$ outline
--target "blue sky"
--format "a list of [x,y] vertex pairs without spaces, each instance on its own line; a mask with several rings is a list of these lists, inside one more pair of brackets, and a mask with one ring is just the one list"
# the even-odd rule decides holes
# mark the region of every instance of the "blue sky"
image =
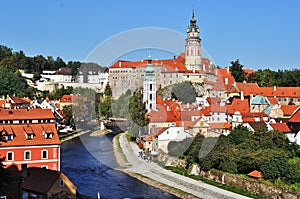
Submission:
[[41,1],[34,0],[24,1],[12,1],[0,1],[0,44],[11,47],[15,51],[23,50],[27,55],[34,56],[40,54],[45,56],[50,55],[54,57],[61,56],[65,61],[76,60],[83,61],[90,52],[100,43],[112,36],[121,32],[135,28],[152,27],[166,28],[185,33],[191,14],[192,9],[194,6],[197,23],[201,31],[202,45],[213,59],[214,63],[222,67],[229,65],[231,61],[237,59],[248,68],[260,69],[269,68],[274,70],[300,68],[300,28],[299,24],[300,18],[300,1],[294,0],[250,0],[187,0],[183,1],[173,0],[154,0],[150,1],[138,0],[98,1],[94,0],[80,1],[69,1],[63,0]]

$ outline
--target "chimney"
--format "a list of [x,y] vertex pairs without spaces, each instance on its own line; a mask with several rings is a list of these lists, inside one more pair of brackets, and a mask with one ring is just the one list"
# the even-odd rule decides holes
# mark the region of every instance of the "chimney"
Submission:
[[228,77],[226,77],[225,80],[225,85],[228,85]]
[[122,67],[122,62],[120,61],[119,63],[119,67]]
[[229,67],[228,65],[227,67],[227,73],[229,73],[230,72]]
[[206,71],[206,68],[204,63],[203,66],[203,71]]
[[241,101],[245,100],[244,99],[244,94],[242,90],[241,92]]
[[274,86],[274,90],[275,92],[277,88],[275,87],[277,86]]
[[250,105],[252,103],[253,99],[253,95],[254,94],[250,93]]

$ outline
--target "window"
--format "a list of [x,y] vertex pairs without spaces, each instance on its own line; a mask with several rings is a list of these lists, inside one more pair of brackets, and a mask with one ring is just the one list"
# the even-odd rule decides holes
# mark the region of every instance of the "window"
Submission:
[[40,168],[48,169],[48,166],[46,165],[44,165]]
[[30,160],[31,158],[31,152],[29,151],[25,151],[24,154],[24,160]]
[[7,141],[12,140],[13,140],[13,135],[7,135],[6,138]]
[[7,157],[6,155],[7,161],[13,161],[14,159],[14,152],[7,152]]
[[41,155],[42,159],[48,159],[48,150],[42,150]]
[[64,185],[64,180],[62,179],[60,179],[60,186],[63,187]]
[[32,134],[26,134],[26,139],[28,140],[32,140],[34,136],[33,132]]
[[53,135],[52,133],[45,133],[45,135],[44,135],[46,139],[50,139],[54,136]]

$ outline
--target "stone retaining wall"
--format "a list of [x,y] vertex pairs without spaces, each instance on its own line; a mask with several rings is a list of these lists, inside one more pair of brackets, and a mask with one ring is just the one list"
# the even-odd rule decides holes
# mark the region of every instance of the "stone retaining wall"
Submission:
[[188,173],[191,175],[201,175],[207,179],[238,188],[249,192],[249,193],[262,195],[272,199],[295,199],[300,198],[300,193],[294,192],[283,188],[277,187],[273,185],[269,185],[263,182],[261,182],[255,179],[247,178],[240,176],[215,170],[207,172],[201,171],[199,165],[188,165],[186,161],[178,158],[168,156],[167,154],[161,154],[158,156],[158,160],[164,162],[166,166],[172,166],[185,169],[188,168]]

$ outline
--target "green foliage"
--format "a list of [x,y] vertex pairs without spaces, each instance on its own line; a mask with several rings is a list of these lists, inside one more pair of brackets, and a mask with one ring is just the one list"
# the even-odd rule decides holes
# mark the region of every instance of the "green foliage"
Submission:
[[169,154],[168,152],[168,154],[175,157],[179,157],[183,155],[187,150],[193,141],[193,138],[188,138],[184,140],[179,142],[173,141],[169,142],[168,146],[167,146]]
[[200,165],[203,170],[209,170],[213,168],[224,171],[229,172],[236,172],[237,170],[236,165],[234,161],[234,154],[230,143],[228,137],[221,135],[212,151],[209,152],[208,155],[201,159],[200,160]]
[[113,117],[120,118],[127,118],[129,113],[129,105],[130,93],[131,95],[130,90],[124,94],[122,94],[118,99],[113,101],[112,106],[112,111]]
[[244,82],[242,81],[246,80],[246,75],[243,69],[244,66],[243,65],[239,63],[239,59],[235,60],[237,61],[232,61],[231,64],[230,69],[231,73],[234,78],[236,82]]
[[146,118],[147,110],[145,104],[144,102],[143,104],[143,97],[141,92],[137,91],[136,90],[133,94],[133,95],[129,100],[129,114],[127,118],[128,125],[129,129],[129,131],[132,137],[136,137],[139,135],[146,134],[147,128],[148,123],[149,125],[149,120],[150,119]]
[[277,179],[282,179],[286,182],[290,183],[294,183],[298,180],[300,179],[300,175],[299,173],[293,165],[288,162],[288,159],[284,154],[280,153],[278,154],[274,154],[269,161],[267,161],[262,165],[260,169],[261,169],[264,178],[269,180],[274,181]]
[[0,96],[13,95],[20,97],[27,97],[33,96],[32,91],[32,89],[27,88],[27,83],[25,79],[26,78],[23,78],[19,72],[15,72],[12,70],[8,68],[0,67]]
[[99,115],[104,117],[105,119],[109,119],[107,118],[112,117],[112,110],[111,106],[113,99],[111,97],[107,97],[105,98],[100,102],[98,107]]
[[110,98],[112,97],[112,90],[109,84],[110,83],[107,83],[104,91],[104,96]]
[[205,139],[203,135],[199,134],[198,134],[194,137],[193,141],[186,152],[184,154],[186,157],[188,162],[193,162],[191,163],[198,162],[199,162],[199,152],[203,143],[204,138]]
[[73,117],[72,109],[72,105],[67,105],[63,107],[63,113],[66,115],[64,119],[65,119],[65,124],[69,126],[70,125],[72,124],[72,115]]
[[65,88],[63,85],[62,87],[53,92],[49,93],[48,94],[49,99],[61,100],[59,99],[61,99],[63,95],[68,95],[73,93],[73,89],[74,88],[70,87]]
[[250,82],[258,83],[259,86],[266,87],[271,86],[275,86],[286,87],[284,86],[295,87],[300,86],[300,71],[299,69],[289,70],[283,70],[273,71],[269,69],[260,69],[257,71],[249,75],[247,81]]
[[174,85],[171,92],[172,98],[176,99],[181,102],[186,104],[187,103],[191,103],[195,102],[197,94],[194,87],[193,86],[191,82],[185,81],[184,82],[178,83]]

